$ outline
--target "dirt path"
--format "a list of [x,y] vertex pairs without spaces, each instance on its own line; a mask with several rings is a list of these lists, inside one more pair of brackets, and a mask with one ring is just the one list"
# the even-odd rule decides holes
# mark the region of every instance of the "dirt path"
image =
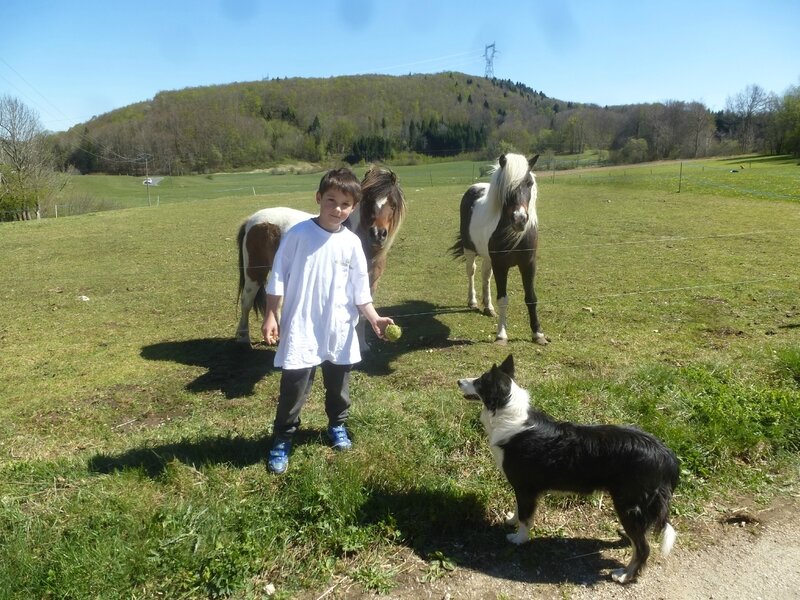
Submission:
[[458,567],[452,572],[431,581],[423,581],[431,566],[411,552],[406,560],[404,582],[387,595],[362,594],[342,583],[318,594],[313,598],[351,598],[383,600],[476,600],[567,599],[572,600],[634,598],[638,600],[704,600],[708,599],[765,600],[800,599],[800,501],[795,498],[784,498],[771,509],[759,512],[743,511],[692,532],[681,532],[672,554],[666,560],[660,557],[656,549],[646,571],[637,583],[623,587],[610,581],[607,573],[628,558],[628,549],[621,544],[586,540],[538,540],[538,555],[563,557],[556,562],[547,559],[539,566],[521,565],[514,556],[480,564],[479,568]]

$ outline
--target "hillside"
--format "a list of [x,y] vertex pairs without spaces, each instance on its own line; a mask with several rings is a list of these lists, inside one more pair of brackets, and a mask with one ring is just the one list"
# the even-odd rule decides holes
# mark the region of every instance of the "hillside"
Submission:
[[151,100],[112,111],[54,137],[59,164],[65,168],[73,167],[82,172],[187,174],[270,166],[290,159],[317,162],[346,160],[352,163],[405,157],[471,155],[488,159],[509,148],[522,152],[580,153],[589,148],[615,152],[623,162],[668,158],[705,156],[717,150],[726,133],[718,127],[712,114],[700,103],[669,102],[665,104],[600,107],[559,100],[521,84],[451,72],[432,75],[387,76],[383,75],[347,76],[319,79],[293,78],[192,88],[159,93]]
[[152,155],[154,169],[170,174],[265,165],[289,158],[318,161],[327,156],[352,154],[355,145],[376,147],[375,140],[385,140],[383,147],[362,151],[354,160],[383,158],[386,153],[410,151],[436,155],[452,155],[481,149],[501,138],[521,147],[531,146],[528,132],[544,128],[561,104],[539,92],[510,82],[477,78],[458,73],[396,77],[375,75],[311,79],[300,78],[231,84],[163,92],[151,100],[115,110],[76,127],[57,138],[63,162],[69,162],[82,171],[128,172],[132,165],[119,157],[134,158],[144,154]]

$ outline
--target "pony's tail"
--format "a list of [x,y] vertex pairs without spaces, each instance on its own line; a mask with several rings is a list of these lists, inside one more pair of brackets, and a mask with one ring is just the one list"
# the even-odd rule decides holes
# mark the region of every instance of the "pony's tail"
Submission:
[[448,254],[454,259],[456,259],[464,257],[464,247],[462,237],[460,233],[456,236],[456,241],[448,250]]
[[237,236],[238,256],[238,262],[239,278],[237,296],[237,304],[240,302],[245,283],[244,268],[243,247],[244,239],[246,232],[246,222],[240,226]]
[[[243,291],[245,283],[245,272],[243,250],[244,239],[246,234],[246,229],[247,221],[240,226],[237,236],[238,254],[239,280],[237,295],[237,305],[241,300],[241,295]],[[263,318],[266,312],[266,292],[263,286],[259,286],[252,307],[257,316]]]
[[253,305],[253,309],[258,317],[263,318],[266,313],[266,293],[265,289],[263,285],[259,286],[255,296]]

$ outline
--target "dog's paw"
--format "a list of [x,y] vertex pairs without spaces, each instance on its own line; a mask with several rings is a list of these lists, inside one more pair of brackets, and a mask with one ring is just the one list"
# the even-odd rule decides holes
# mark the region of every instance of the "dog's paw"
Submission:
[[510,511],[506,513],[504,521],[505,525],[512,526],[518,525],[519,521],[516,512]]
[[517,532],[510,534],[506,536],[508,540],[512,543],[516,545],[520,545],[524,544],[528,542],[530,538],[527,530],[518,530]]
[[620,569],[612,570],[611,576],[614,581],[620,584],[624,584],[628,583],[634,579],[629,578],[624,568]]

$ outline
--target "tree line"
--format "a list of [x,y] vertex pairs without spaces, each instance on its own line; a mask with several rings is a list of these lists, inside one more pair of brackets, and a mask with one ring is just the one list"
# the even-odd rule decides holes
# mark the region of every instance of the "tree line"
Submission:
[[0,111],[0,219],[31,218],[59,185],[59,174],[72,172],[141,175],[147,174],[176,175],[265,167],[298,160],[321,164],[345,160],[351,162],[411,162],[430,157],[465,157],[487,161],[510,149],[524,153],[579,154],[588,150],[602,151],[610,162],[624,163],[757,152],[800,155],[800,86],[790,87],[781,97],[754,84],[728,98],[726,109],[714,113],[700,102],[671,101],[603,107],[554,99],[523,84],[456,73],[430,75],[386,76],[382,75],[280,79],[193,88],[159,93],[151,100],[120,108],[60,133],[42,132],[38,118],[13,97],[2,97]]

